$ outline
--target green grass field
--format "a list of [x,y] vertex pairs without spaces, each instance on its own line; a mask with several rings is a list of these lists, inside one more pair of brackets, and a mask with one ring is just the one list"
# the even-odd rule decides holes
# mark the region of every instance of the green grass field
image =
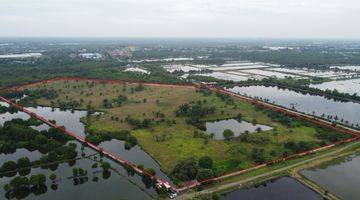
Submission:
[[[315,126],[299,123],[295,126],[287,126],[270,118],[266,112],[249,103],[234,99],[234,103],[229,104],[213,93],[208,96],[198,92],[193,88],[187,87],[155,86],[144,86],[143,90],[135,91],[139,84],[111,84],[93,83],[85,81],[57,81],[52,83],[44,84],[42,83],[25,89],[36,91],[43,89],[50,90],[59,95],[52,99],[42,97],[37,99],[35,104],[57,107],[62,103],[74,101],[81,102],[74,108],[81,109],[91,108],[105,113],[98,117],[92,116],[82,120],[87,123],[87,130],[92,133],[117,133],[123,130],[129,130],[130,134],[136,137],[141,147],[151,155],[155,160],[159,162],[163,170],[170,173],[176,164],[181,160],[193,157],[197,159],[203,156],[210,156],[214,161],[215,168],[220,172],[246,168],[255,164],[252,154],[253,149],[264,149],[264,160],[270,160],[275,159],[289,151],[283,144],[290,141],[313,143],[318,147],[322,141],[317,135],[317,130]],[[239,138],[235,138],[229,141],[208,139],[208,137],[194,137],[194,131],[203,132],[195,126],[186,123],[186,117],[178,117],[174,114],[178,107],[186,103],[202,101],[204,106],[212,106],[216,108],[215,113],[202,117],[200,121],[218,120],[236,117],[240,112],[243,120],[251,122],[255,119],[258,124],[271,126],[273,130],[250,134],[249,141],[245,141]],[[152,119],[151,127],[135,129],[125,119],[129,116],[137,120]],[[120,105],[104,108],[104,99],[111,100],[116,98],[120,95],[126,96],[127,100]],[[155,112],[160,112],[164,115],[161,120],[156,116]]]

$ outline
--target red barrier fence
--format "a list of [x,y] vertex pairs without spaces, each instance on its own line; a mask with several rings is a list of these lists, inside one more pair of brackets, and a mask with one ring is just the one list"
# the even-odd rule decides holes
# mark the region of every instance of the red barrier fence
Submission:
[[73,77],[57,77],[51,79],[36,81],[29,83],[17,86],[14,86],[6,88],[0,89],[0,91],[7,91],[16,90],[25,87],[29,87],[44,83],[52,83],[58,81],[86,81],[99,83],[118,84],[127,84],[125,83],[132,84],[142,84],[146,86],[163,86],[170,87],[195,88],[197,84],[189,83],[175,83],[171,84],[159,82],[147,82],[143,81],[125,80],[105,80],[93,78]]

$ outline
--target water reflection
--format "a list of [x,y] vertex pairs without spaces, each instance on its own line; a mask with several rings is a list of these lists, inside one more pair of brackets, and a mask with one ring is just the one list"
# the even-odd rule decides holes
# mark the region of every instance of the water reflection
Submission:
[[305,170],[301,172],[304,176],[318,184],[326,190],[330,192],[343,199],[353,200],[359,199],[360,193],[357,187],[360,183],[360,176],[357,175],[360,174],[360,156],[351,156],[344,159],[339,159],[316,168],[312,169]]
[[340,102],[330,99],[326,99],[325,97],[299,93],[285,89],[280,89],[277,87],[253,86],[249,86],[247,87],[236,87],[228,89],[230,91],[246,95],[253,97],[257,97],[269,102],[277,104],[291,109],[293,108],[301,112],[309,114],[314,114],[320,117],[328,118],[331,120],[337,119],[338,122],[355,126],[360,123],[360,119],[357,114],[360,113],[360,104],[355,103],[351,102]]
[[253,187],[248,189],[241,189],[227,194],[221,199],[226,200],[257,200],[261,199],[272,200],[287,200],[291,199],[302,200],[322,200],[323,198],[318,194],[312,190],[308,188],[294,179],[287,177],[283,177],[272,182],[266,183],[257,187]]
[[348,93],[352,95],[355,94],[360,95],[360,79],[350,79],[348,80],[339,80],[326,82],[319,84],[311,84],[310,87],[317,88],[323,90],[328,90],[326,89],[332,90],[336,89],[337,91],[345,93]]
[[[106,158],[102,158],[91,149],[84,147],[79,143],[74,140],[69,143],[76,143],[77,147],[78,155],[82,155],[82,159],[70,161],[66,163],[56,164],[23,170],[19,172],[14,172],[3,175],[0,179],[0,197],[11,196],[18,198],[33,199],[115,199],[123,198],[126,199],[149,199],[157,196],[153,183],[140,175],[136,175],[133,170],[126,168]],[[85,126],[80,122],[80,118],[86,115],[86,111],[63,111],[46,107],[37,107],[28,109],[46,118],[55,120],[57,124],[65,126],[68,129],[85,137]],[[114,140],[101,143],[104,148],[125,158],[135,163],[154,168],[158,176],[169,180],[167,176],[161,171],[159,165],[145,152],[141,148],[137,146],[129,150],[125,150],[123,141]],[[46,185],[45,193],[29,189],[25,189],[18,193],[7,193],[1,188],[17,175],[29,176],[40,173],[45,174],[48,179]],[[38,160],[43,155],[37,151],[31,152],[25,149],[18,149],[10,154],[0,154],[0,161],[3,162],[11,160],[15,161],[20,158],[26,156],[32,161]],[[2,124],[7,121],[16,118],[29,119],[28,115],[22,112],[18,112],[13,114],[8,113],[0,114],[0,123]],[[72,174],[72,169],[80,167],[90,172],[87,177],[79,178],[69,178]],[[109,162],[114,169],[113,171],[103,172],[100,167],[92,168],[93,164],[101,161]],[[55,184],[49,180],[49,176],[54,172],[59,178]],[[49,127],[43,124],[33,128],[39,130],[47,130]]]
[[223,133],[226,129],[229,129],[233,131],[235,137],[240,135],[248,131],[249,133],[253,133],[259,131],[265,131],[270,130],[273,128],[265,125],[254,124],[244,121],[239,122],[238,120],[233,119],[229,119],[227,120],[223,120],[211,122],[207,122],[205,123],[206,131],[207,134],[214,134],[214,139],[219,140],[224,140]]

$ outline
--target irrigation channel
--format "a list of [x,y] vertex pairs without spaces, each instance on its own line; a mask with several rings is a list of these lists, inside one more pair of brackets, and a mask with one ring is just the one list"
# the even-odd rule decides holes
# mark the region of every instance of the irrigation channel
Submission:
[[[349,134],[355,137],[313,149],[307,151],[281,158],[261,164],[255,166],[250,168],[230,173],[224,175],[201,181],[193,181],[179,187],[159,177],[148,174],[133,163],[98,146],[88,141],[83,137],[56,124],[33,112],[10,100],[0,96],[0,100],[5,102],[19,110],[24,112],[31,116],[36,118],[49,126],[56,128],[62,131],[66,134],[72,137],[83,144],[111,159],[114,161],[132,168],[136,172],[140,174],[144,174],[150,177],[160,185],[167,188],[173,192],[181,193],[187,190],[206,183],[217,181],[241,174],[264,167],[298,157],[304,156],[310,154],[336,146],[341,144],[355,141],[360,139],[360,132],[356,130],[339,125],[334,126],[331,122],[316,118],[312,116],[278,106],[276,105],[261,101],[226,90],[208,85],[198,84],[190,84],[180,85],[156,83],[149,83],[133,81],[129,83],[141,83],[145,85],[154,86],[186,87],[193,87],[203,88],[229,95],[233,97],[268,109],[272,109],[289,116],[310,122],[322,126],[341,132]],[[71,77],[67,77],[65,78],[57,78],[33,83],[29,84],[47,83],[59,80],[72,80],[91,81],[105,83],[127,83],[126,81],[116,80],[106,80],[90,79]],[[16,88],[23,87],[20,86]]]

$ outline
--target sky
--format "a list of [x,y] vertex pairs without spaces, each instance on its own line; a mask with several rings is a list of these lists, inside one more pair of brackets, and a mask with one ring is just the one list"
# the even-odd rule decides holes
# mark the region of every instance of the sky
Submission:
[[360,39],[360,0],[0,0],[0,37],[131,37],[158,37],[191,38],[321,38]]

